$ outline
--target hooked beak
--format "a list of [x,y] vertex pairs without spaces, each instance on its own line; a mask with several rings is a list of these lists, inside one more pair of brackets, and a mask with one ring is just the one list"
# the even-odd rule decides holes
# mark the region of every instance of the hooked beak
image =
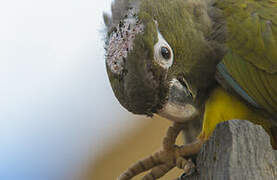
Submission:
[[168,101],[164,104],[163,108],[159,110],[157,114],[163,117],[173,121],[176,122],[183,122],[188,121],[194,119],[197,115],[198,117],[199,113],[197,109],[194,105],[193,100],[194,99],[193,95],[189,89],[185,80],[177,78],[179,79],[174,78],[170,83]]

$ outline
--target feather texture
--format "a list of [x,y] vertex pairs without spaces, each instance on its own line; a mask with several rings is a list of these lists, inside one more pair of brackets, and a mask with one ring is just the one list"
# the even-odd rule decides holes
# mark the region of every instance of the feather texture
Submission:
[[[260,1],[254,0],[220,0],[214,5],[221,9],[226,17],[227,29],[227,41],[226,43],[228,50],[222,62],[231,76],[246,93],[259,105],[267,111],[274,117],[276,117],[277,107],[277,28],[277,1],[265,0]],[[232,83],[230,79],[226,78],[224,79],[230,84]],[[243,97],[242,93],[239,94]]]

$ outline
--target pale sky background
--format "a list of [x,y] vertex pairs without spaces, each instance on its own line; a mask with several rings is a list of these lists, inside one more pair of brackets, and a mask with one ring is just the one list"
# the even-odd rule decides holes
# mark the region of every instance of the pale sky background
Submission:
[[0,180],[71,180],[75,173],[83,167],[87,162],[88,157],[93,155],[115,136],[125,129],[132,126],[135,120],[128,120],[132,115],[120,106],[115,98],[109,85],[105,69],[102,31],[104,27],[102,20],[102,11],[109,11],[111,0],[8,0],[0,2]]

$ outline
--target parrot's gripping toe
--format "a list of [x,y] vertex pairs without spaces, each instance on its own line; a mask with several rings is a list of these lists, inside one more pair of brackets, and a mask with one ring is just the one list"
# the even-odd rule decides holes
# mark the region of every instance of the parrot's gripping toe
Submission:
[[163,148],[159,151],[148,157],[138,162],[133,165],[120,176],[117,180],[129,180],[133,177],[140,173],[150,170],[151,171],[142,178],[144,180],[154,180],[160,178],[173,168],[176,167],[183,169],[186,175],[192,175],[195,171],[195,165],[191,159],[185,159],[185,157],[190,157],[194,156],[199,152],[202,145],[204,141],[197,141],[194,143],[181,146],[176,146],[175,141],[179,133],[182,129],[182,125],[179,123],[174,123],[174,125],[169,128],[166,136],[163,141]]
[[176,166],[179,168],[184,170],[184,174],[182,175],[188,176],[194,173],[195,171],[195,167],[196,167],[195,165],[190,158],[188,160],[182,157],[178,157],[176,162]]

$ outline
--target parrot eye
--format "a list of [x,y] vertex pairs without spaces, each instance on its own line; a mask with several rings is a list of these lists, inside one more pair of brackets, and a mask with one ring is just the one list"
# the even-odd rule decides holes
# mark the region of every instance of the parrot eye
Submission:
[[162,56],[164,59],[169,60],[171,56],[170,50],[166,47],[161,47],[161,48],[160,52]]
[[158,41],[154,46],[154,59],[162,68],[167,69],[172,66],[173,62],[173,52],[170,46],[163,37],[158,30]]

